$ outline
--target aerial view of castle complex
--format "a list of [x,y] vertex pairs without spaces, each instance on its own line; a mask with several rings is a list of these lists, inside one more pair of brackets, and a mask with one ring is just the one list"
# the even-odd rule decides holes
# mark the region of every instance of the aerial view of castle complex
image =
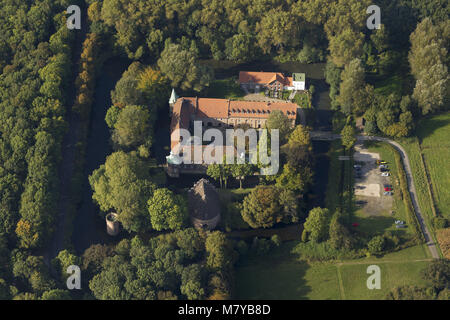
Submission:
[[282,319],[278,312],[294,312],[303,306],[299,300],[391,300],[450,300],[450,12],[448,0],[74,0],[0,0],[0,300],[153,300],[142,307],[159,309],[165,315],[182,319],[246,317]]

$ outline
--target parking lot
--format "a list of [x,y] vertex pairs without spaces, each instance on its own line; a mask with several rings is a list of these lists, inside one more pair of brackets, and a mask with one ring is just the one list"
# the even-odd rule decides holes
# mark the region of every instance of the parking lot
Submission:
[[365,213],[372,216],[377,216],[390,213],[393,203],[393,197],[389,195],[384,195],[384,185],[390,185],[390,176],[386,177],[382,176],[379,167],[376,163],[376,160],[381,160],[378,153],[371,153],[361,144],[357,144],[355,147],[355,152],[354,156],[355,164],[361,168],[359,169],[354,168],[355,178],[355,189],[356,203],[359,208],[362,208]]

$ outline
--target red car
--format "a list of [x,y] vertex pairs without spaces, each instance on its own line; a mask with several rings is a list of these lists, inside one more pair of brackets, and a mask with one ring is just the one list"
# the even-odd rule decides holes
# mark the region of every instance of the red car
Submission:
[[390,187],[384,187],[384,191],[391,191],[394,190]]

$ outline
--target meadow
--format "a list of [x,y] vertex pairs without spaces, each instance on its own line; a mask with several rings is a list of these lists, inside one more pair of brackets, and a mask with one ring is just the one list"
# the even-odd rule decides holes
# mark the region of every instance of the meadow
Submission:
[[[420,275],[421,270],[430,262],[427,250],[422,246],[411,247],[397,252],[391,253],[379,258],[375,257],[322,263],[317,262],[311,263],[290,252],[298,242],[285,242],[267,255],[249,258],[242,262],[236,268],[236,299],[256,299],[260,300],[273,299],[283,299],[306,300],[383,299],[390,290],[396,286],[409,285],[421,286],[426,284]],[[381,270],[381,289],[369,290],[366,285],[367,277],[367,266],[377,264]]]
[[429,172],[431,181],[434,198],[438,213],[447,218],[450,218],[450,130],[450,113],[446,113],[426,119],[420,122],[416,132],[419,139],[421,149],[424,155],[425,164]]

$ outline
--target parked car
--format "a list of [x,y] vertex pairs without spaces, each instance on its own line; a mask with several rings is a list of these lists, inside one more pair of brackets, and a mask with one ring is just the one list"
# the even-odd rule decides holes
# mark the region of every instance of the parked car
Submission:
[[388,191],[387,191],[383,193],[385,196],[391,196],[394,194],[392,192]]
[[385,186],[384,189],[384,191],[392,191],[393,189],[391,187]]
[[397,223],[396,228],[406,228],[406,225],[402,225],[398,224]]
[[382,168],[386,169],[389,167],[386,165],[382,164],[378,166],[380,167],[378,168]]
[[388,169],[383,168],[379,168],[380,172],[388,172]]
[[387,162],[383,160],[377,160],[375,161],[376,165],[385,164],[387,164]]
[[399,225],[403,225],[404,223],[404,221],[398,220],[397,221],[396,219],[395,224]]
[[390,176],[390,173],[386,171],[387,172],[383,172],[382,171],[381,176],[386,177]]
[[357,205],[363,205],[367,203],[368,202],[363,200],[359,200],[355,202]]
[[362,166],[358,164],[355,164],[354,167],[356,169],[360,169]]

